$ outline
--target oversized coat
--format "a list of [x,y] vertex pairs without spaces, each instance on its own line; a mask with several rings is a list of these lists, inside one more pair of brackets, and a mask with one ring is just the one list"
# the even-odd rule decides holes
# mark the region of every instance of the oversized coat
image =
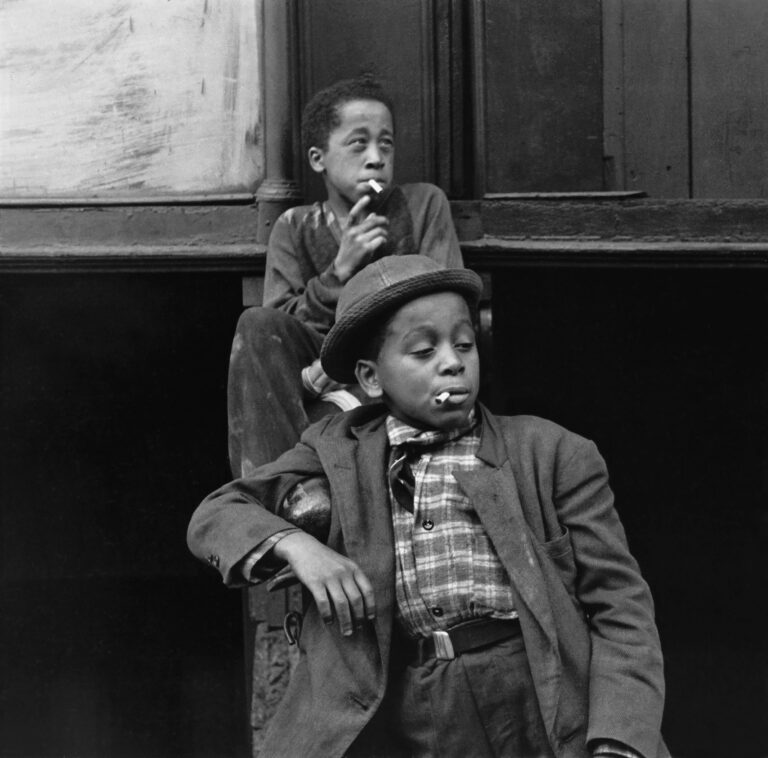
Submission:
[[[540,709],[553,751],[558,758],[585,758],[589,739],[616,739],[651,758],[669,755],[659,734],[664,698],[663,663],[650,593],[629,550],[613,501],[605,464],[593,443],[543,419],[528,416],[496,417],[481,406],[482,432],[478,456],[485,465],[479,470],[454,474],[485,527],[511,580]],[[194,554],[218,568],[229,586],[244,583],[236,565],[261,541],[290,525],[269,511],[301,480],[325,474],[331,487],[332,513],[328,546],[352,559],[372,581],[378,618],[348,638],[341,635],[337,625],[324,625],[313,602],[307,610],[301,637],[301,654],[284,698],[269,727],[263,754],[271,756],[342,756],[371,718],[386,691],[395,605],[393,532],[386,478],[388,443],[383,406],[367,406],[323,420],[307,429],[298,445],[248,479],[238,480],[209,495],[193,513],[187,540]]]

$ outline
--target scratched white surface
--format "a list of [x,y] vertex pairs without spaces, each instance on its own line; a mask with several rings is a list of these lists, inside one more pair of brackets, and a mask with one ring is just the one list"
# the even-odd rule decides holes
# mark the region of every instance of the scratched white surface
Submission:
[[259,95],[257,1],[249,0],[0,0],[0,195],[14,197],[59,196],[103,196],[175,193],[224,192],[252,189],[263,169]]

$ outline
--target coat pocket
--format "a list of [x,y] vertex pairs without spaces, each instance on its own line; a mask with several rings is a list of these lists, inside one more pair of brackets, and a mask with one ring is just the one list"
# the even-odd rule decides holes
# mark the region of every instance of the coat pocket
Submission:
[[555,566],[569,594],[575,598],[576,576],[576,568],[574,554],[571,542],[569,530],[563,526],[563,534],[552,540],[545,542],[542,546],[546,554]]

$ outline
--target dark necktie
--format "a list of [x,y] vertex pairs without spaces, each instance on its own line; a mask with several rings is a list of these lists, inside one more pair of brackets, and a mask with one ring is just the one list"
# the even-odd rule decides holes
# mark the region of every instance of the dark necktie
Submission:
[[409,512],[414,513],[414,498],[415,482],[413,472],[411,468],[410,461],[418,457],[418,451],[414,451],[412,446],[402,445],[395,449],[392,462],[389,468],[389,480],[393,495],[396,501]]
[[451,439],[459,435],[455,433],[437,432],[431,432],[428,437],[410,440],[394,448],[392,460],[389,469],[389,478],[393,495],[399,504],[409,512],[414,513],[414,503],[415,481],[412,466],[421,456],[435,451],[441,448]]

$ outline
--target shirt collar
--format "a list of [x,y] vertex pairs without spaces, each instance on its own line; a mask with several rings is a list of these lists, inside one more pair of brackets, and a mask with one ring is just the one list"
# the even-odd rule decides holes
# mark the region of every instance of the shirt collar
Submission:
[[388,414],[386,420],[386,427],[390,445],[394,447],[405,444],[424,445],[430,445],[450,442],[461,437],[478,425],[478,419],[474,407],[469,413],[466,424],[446,431],[431,429],[423,430],[407,424]]

